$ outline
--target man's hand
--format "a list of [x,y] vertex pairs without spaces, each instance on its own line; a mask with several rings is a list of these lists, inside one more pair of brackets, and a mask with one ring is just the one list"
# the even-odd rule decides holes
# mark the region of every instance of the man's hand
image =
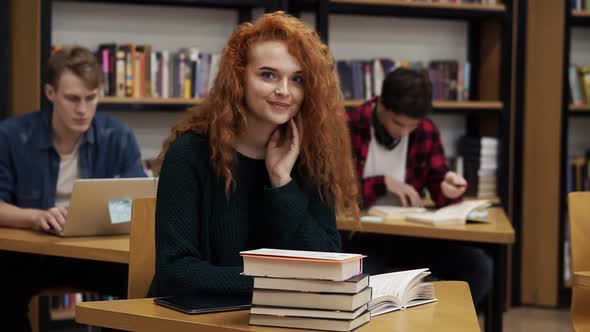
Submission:
[[412,186],[396,180],[390,177],[385,176],[385,182],[386,188],[389,192],[398,197],[403,207],[423,207],[423,202],[420,196],[417,192]]
[[467,181],[461,176],[456,173],[448,171],[445,175],[443,182],[441,182],[441,190],[444,196],[449,199],[455,199],[461,196],[465,191],[467,187]]
[[60,207],[56,207],[45,210],[34,210],[32,218],[32,229],[39,231],[54,232],[59,233],[63,231],[63,225],[65,224],[67,215],[68,213],[67,209]]

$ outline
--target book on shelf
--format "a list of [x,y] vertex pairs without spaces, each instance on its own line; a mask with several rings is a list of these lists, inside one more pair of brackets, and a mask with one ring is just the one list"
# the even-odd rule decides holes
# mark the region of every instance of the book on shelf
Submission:
[[[147,97],[162,98],[182,98],[189,99],[207,96],[218,70],[220,54],[203,52],[194,47],[182,48],[175,52],[153,49],[151,45],[130,43],[123,44],[109,43],[98,44],[96,55],[103,74],[104,82],[101,92],[101,96],[137,98]],[[53,46],[54,51],[61,49],[62,45]]]
[[491,204],[489,200],[474,200],[470,201],[465,201],[447,206],[434,211],[410,214],[406,216],[406,220],[409,221],[434,225],[436,226],[445,225],[466,224],[469,215],[475,211],[484,209],[490,206]]
[[362,273],[362,260],[365,256],[358,254],[288,250],[262,248],[254,250],[239,252],[243,258],[245,275],[267,277],[289,278],[302,279],[315,279],[341,281],[345,280]]
[[366,312],[359,317],[350,320],[328,319],[305,317],[282,316],[250,314],[250,325],[256,325],[306,329],[314,330],[337,331],[350,331],[354,330],[370,321],[371,316],[369,312]]
[[580,66],[578,69],[578,73],[579,77],[580,87],[583,92],[584,96],[584,103],[590,103],[590,65],[583,65],[585,66]]
[[295,308],[323,309],[328,310],[353,311],[368,303],[371,298],[371,287],[366,287],[365,289],[355,294],[327,293],[298,292],[290,291],[262,289],[254,289],[252,297],[252,304],[255,305],[284,307]]
[[403,271],[374,275],[370,277],[369,287],[373,289],[372,298],[368,305],[368,309],[372,316],[376,316],[393,311],[433,302],[437,301],[434,292],[434,287],[432,283],[424,282],[424,278],[431,274],[428,268]]
[[571,10],[586,11],[590,11],[590,0],[569,0]]
[[571,103],[577,105],[581,105],[590,103],[590,65],[578,66],[570,64],[568,71],[569,97]]
[[287,290],[291,291],[310,292],[344,293],[356,294],[368,286],[369,275],[365,274],[360,274],[349,279],[342,281],[321,280],[307,279],[272,278],[262,277],[254,277],[254,289],[260,289]]
[[458,156],[456,161],[457,173],[463,176],[467,181],[469,185],[465,192],[465,195],[483,198],[495,197],[497,193],[497,177],[496,177],[498,166],[498,152],[499,142],[497,138],[493,137],[484,137],[464,136],[459,139],[458,146]]
[[470,74],[470,64],[466,62],[461,62],[454,60],[440,60],[432,61],[426,66],[420,62],[412,62],[400,60],[394,60],[386,58],[377,58],[379,59],[361,60],[341,60],[337,61],[337,69],[342,95],[345,100],[353,100],[368,99],[374,96],[380,95],[382,83],[387,74],[400,67],[407,67],[425,71],[428,75],[432,84],[433,92],[433,100],[465,101],[469,100]]

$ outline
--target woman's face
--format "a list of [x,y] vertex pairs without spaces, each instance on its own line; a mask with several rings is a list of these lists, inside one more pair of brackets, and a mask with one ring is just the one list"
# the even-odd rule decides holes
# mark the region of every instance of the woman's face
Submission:
[[304,80],[301,67],[296,58],[289,54],[286,43],[279,41],[264,41],[253,44],[249,51],[245,80],[246,84],[245,88],[246,104],[249,113],[259,121],[278,126],[284,124],[298,113],[304,98]]

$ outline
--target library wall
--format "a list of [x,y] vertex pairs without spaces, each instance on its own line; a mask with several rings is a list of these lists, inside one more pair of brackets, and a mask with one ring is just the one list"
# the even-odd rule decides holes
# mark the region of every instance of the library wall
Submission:
[[[219,52],[236,25],[237,15],[236,11],[184,7],[121,5],[90,3],[63,2],[55,1],[53,7],[52,44],[79,44],[95,50],[99,44],[108,42],[123,43],[151,44],[156,49],[167,49],[172,51],[184,46],[195,46],[205,52]],[[426,62],[438,59],[453,59],[465,62],[467,51],[467,34],[466,23],[461,22],[399,18],[339,15],[330,15],[330,47],[336,59],[368,59],[378,57],[389,57],[395,59]],[[154,157],[160,149],[162,140],[182,113],[176,112],[141,112],[142,116],[136,116],[136,112],[111,112],[110,114],[126,122],[136,132],[144,159]],[[446,154],[450,156],[455,155],[457,139],[465,132],[465,117],[461,115],[436,115],[431,118],[440,126]],[[311,25],[314,21],[314,14],[304,14],[303,19]]]

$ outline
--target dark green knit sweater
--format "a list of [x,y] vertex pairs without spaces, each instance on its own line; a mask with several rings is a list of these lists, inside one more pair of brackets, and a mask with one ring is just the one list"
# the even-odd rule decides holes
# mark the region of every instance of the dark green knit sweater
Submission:
[[181,136],[170,146],[163,163],[159,180],[156,211],[156,271],[148,296],[160,296],[206,292],[221,293],[244,293],[252,291],[252,279],[241,275],[243,264],[238,252],[262,247],[322,251],[340,251],[340,238],[336,227],[334,210],[321,200],[317,188],[309,188],[301,178],[296,176],[288,185],[271,189],[264,160],[251,159],[239,154],[234,177],[237,185],[227,200],[225,193],[225,179],[216,176],[209,162],[211,154],[207,138],[193,133],[188,133]]

